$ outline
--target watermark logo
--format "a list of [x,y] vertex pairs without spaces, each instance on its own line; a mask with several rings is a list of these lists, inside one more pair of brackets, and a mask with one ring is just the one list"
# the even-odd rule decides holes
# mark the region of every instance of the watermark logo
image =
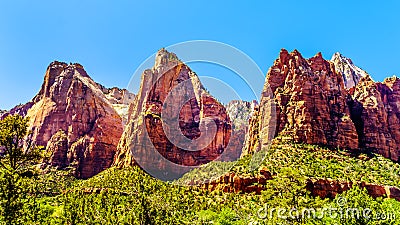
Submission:
[[[128,86],[128,90],[139,95],[134,105],[137,114],[131,115],[130,128],[127,133],[130,140],[130,151],[136,163],[153,177],[167,181],[175,180],[192,169],[208,166],[211,162],[219,168],[210,170],[210,177],[200,177],[196,184],[207,182],[212,178],[216,178],[228,172],[239,157],[246,133],[238,131],[233,119],[224,105],[219,102],[203,87],[202,83],[210,84],[218,93],[220,98],[236,100],[248,100],[253,99],[260,103],[259,95],[273,100],[272,90],[264,86],[265,76],[255,62],[243,52],[232,46],[220,42],[199,40],[180,43],[165,48],[152,55],[136,70]],[[218,74],[197,74],[189,67],[196,63],[211,64],[231,71],[230,75],[225,77]],[[272,135],[263,135],[263,132],[274,133],[268,124],[261,124],[259,130],[264,150],[268,148]],[[266,151],[259,151],[253,157],[250,164],[252,169],[256,169],[264,159]],[[267,112],[271,122],[275,120],[275,107],[270,107]]]
[[319,220],[324,219],[338,219],[346,221],[353,220],[373,221],[377,221],[396,220],[396,213],[389,211],[376,211],[369,208],[357,207],[353,207],[347,206],[347,199],[343,197],[338,197],[335,201],[336,205],[331,207],[317,208],[296,208],[274,207],[269,207],[267,204],[265,205],[257,211],[257,218],[261,220],[270,220],[275,218],[283,220],[290,220],[305,219],[303,220],[315,219]]

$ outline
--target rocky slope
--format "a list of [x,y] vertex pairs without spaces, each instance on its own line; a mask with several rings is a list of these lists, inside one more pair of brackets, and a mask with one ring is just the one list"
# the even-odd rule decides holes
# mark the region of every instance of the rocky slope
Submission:
[[121,117],[124,125],[127,123],[129,114],[129,106],[135,99],[135,94],[129,92],[128,90],[115,87],[111,88],[107,88],[99,84],[98,84],[102,91],[113,107]]
[[[118,145],[118,152],[113,164],[120,167],[134,165],[138,162],[141,166],[145,165],[150,166],[147,170],[154,168],[155,170],[166,171],[176,166],[182,168],[201,165],[216,159],[224,153],[226,155],[231,133],[231,123],[223,105],[205,91],[195,73],[186,65],[181,62],[175,54],[168,52],[162,48],[156,55],[154,68],[143,71],[140,89],[136,100],[131,107],[132,111],[128,124]],[[172,169],[174,173],[182,173],[180,169]],[[164,122],[165,130],[160,117],[166,118]]]
[[31,138],[34,144],[46,147],[48,157],[44,159],[44,163],[63,168],[67,166],[72,166],[75,170],[75,175],[80,178],[88,178],[111,166],[116,149],[117,144],[123,130],[121,118],[112,106],[110,102],[100,88],[88,75],[82,66],[78,64],[68,64],[56,61],[49,65],[46,72],[43,84],[38,94],[34,97],[32,101],[24,105],[15,108],[9,113],[17,113],[30,118],[29,124],[29,128],[32,132]]
[[243,129],[247,130],[248,124],[249,124],[249,120],[252,116],[254,114],[254,110],[258,105],[257,101],[247,102],[248,101],[238,100],[231,100],[225,107],[228,114],[231,120],[233,129]]
[[[332,61],[325,60],[320,53],[310,59],[306,59],[296,50],[290,53],[283,49],[274,64],[269,70],[267,74],[264,90],[270,90],[274,95],[263,94],[258,108],[250,120],[249,137],[246,144],[244,154],[259,150],[260,145],[266,145],[270,137],[266,138],[260,135],[266,128],[274,136],[280,133],[285,135],[297,142],[327,146],[331,148],[343,148],[357,152],[365,151],[378,153],[388,158],[398,161],[400,136],[398,128],[399,124],[399,78],[386,79],[383,83],[375,83],[366,72],[355,66],[350,60],[338,54],[334,55]],[[266,113],[276,108],[276,120],[270,120]]]

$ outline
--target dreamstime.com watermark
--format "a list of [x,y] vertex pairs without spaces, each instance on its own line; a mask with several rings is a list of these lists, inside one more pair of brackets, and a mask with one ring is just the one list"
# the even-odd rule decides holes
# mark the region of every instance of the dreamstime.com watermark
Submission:
[[358,220],[362,219],[365,221],[375,221],[396,220],[396,214],[391,211],[376,211],[369,208],[358,207],[346,207],[347,202],[346,198],[341,197],[336,200],[336,205],[339,207],[313,208],[303,208],[299,209],[295,208],[273,207],[269,207],[268,205],[265,205],[257,211],[257,217],[262,220],[271,219],[276,218],[284,220],[295,220],[300,218],[305,219],[321,219],[325,218],[346,220],[350,220],[354,219]]

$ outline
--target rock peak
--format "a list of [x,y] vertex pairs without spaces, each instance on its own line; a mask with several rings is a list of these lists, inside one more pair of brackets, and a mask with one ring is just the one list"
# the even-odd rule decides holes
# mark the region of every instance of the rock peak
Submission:
[[176,63],[180,62],[179,58],[177,57],[175,53],[169,52],[164,48],[161,48],[161,49],[157,51],[155,58],[155,63],[154,68],[157,68],[161,66],[167,65],[170,63]]
[[81,64],[77,63],[72,63],[71,61],[68,65],[66,62],[63,62],[55,60],[56,61],[51,62],[48,67],[47,69],[56,68],[65,68],[69,67],[75,69],[77,68],[84,69],[84,68]]
[[352,60],[351,59],[346,57],[342,54],[339,52],[337,52],[333,54],[331,60],[332,62],[337,61],[347,62],[348,63],[353,64]]
[[332,59],[337,58],[343,58],[343,55],[339,52],[335,52],[332,57]]
[[295,56],[297,56],[302,57],[301,53],[296,49],[294,49],[290,54],[290,55]]
[[345,85],[346,88],[349,89],[353,87],[358,84],[363,77],[369,77],[368,73],[355,65],[354,64],[351,59],[344,56],[341,53],[338,52],[334,53],[330,61],[335,65],[335,68],[338,73],[342,74]]
[[323,59],[322,53],[320,52],[319,52],[313,57],[315,58],[319,58]]
[[287,55],[288,54],[289,54],[287,50],[283,48],[280,50],[280,55],[283,54]]

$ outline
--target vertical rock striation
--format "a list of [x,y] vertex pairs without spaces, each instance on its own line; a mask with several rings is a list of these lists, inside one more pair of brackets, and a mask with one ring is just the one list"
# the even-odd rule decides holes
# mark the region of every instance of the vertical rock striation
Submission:
[[[198,166],[216,159],[226,151],[231,135],[231,122],[223,105],[205,91],[196,74],[186,65],[181,62],[175,54],[168,52],[162,48],[156,55],[154,68],[143,71],[140,88],[137,98],[130,107],[131,111],[128,122],[118,146],[118,151],[113,164],[119,167],[135,165],[137,162],[141,165],[152,165],[159,170],[168,170],[172,164],[182,166]],[[185,139],[195,142],[185,147],[194,147],[199,149],[188,149],[173,142],[171,138],[180,143]],[[162,117],[166,118],[164,122],[169,124],[177,123],[179,127],[168,126],[163,128]],[[210,125],[208,122],[215,124],[214,131],[214,136]],[[173,171],[179,173],[181,171]]]
[[74,167],[76,176],[80,178],[88,178],[111,166],[118,141],[123,131],[121,118],[115,110],[100,88],[87,74],[83,67],[79,64],[68,64],[55,61],[48,66],[42,86],[38,94],[34,97],[32,101],[24,105],[17,107],[9,112],[30,117],[29,128],[32,132],[31,137],[34,144],[47,147],[49,158],[45,159],[45,163],[62,168],[68,166]]
[[[374,82],[366,72],[354,65],[352,61],[336,52],[330,61],[323,59],[321,53],[307,60],[296,50],[290,53],[283,49],[278,58],[270,69],[267,74],[264,90],[270,89],[274,96],[262,94],[260,105],[250,120],[250,125],[244,155],[259,150],[269,139],[260,135],[263,129],[275,128],[274,136],[280,133],[288,136],[296,142],[323,145],[332,148],[342,148],[358,152],[372,152],[382,155],[395,161],[399,161],[400,126],[400,115],[399,111],[400,105],[400,83],[397,77],[388,78],[382,83]],[[272,109],[276,109],[276,120],[265,114]]]

